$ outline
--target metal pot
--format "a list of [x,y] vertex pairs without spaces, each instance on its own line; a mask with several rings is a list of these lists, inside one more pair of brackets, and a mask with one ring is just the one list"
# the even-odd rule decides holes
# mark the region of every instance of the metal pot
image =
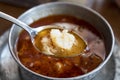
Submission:
[[106,51],[107,55],[106,58],[97,68],[90,72],[86,74],[75,77],[65,78],[58,78],[50,77],[38,74],[32,71],[27,68],[19,61],[15,48],[16,41],[22,29],[16,25],[13,25],[10,31],[9,38],[9,46],[11,53],[13,57],[20,67],[23,79],[28,80],[44,80],[48,79],[57,80],[78,80],[89,80],[93,78],[108,61],[112,54],[113,49],[114,45],[114,37],[113,32],[110,25],[109,24],[102,16],[93,10],[84,6],[72,4],[72,3],[55,2],[51,2],[53,3],[42,4],[32,8],[21,15],[18,19],[24,22],[29,25],[30,24],[39,19],[43,17],[45,17],[51,15],[58,14],[62,14],[71,15],[76,17],[81,18],[92,24],[96,29],[99,32],[103,35],[105,44]]

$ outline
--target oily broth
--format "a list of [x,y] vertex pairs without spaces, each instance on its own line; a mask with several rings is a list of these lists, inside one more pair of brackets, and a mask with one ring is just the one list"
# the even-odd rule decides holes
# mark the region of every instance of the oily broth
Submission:
[[[83,37],[86,41],[88,45],[89,49],[85,53],[78,56],[66,58],[59,58],[51,56],[48,56],[43,54],[39,52],[34,48],[32,44],[28,33],[24,31],[23,30],[18,38],[17,43],[16,45],[17,45],[16,49],[17,47],[18,56],[22,64],[31,70],[37,73],[48,76],[53,77],[64,78],[77,76],[82,75],[91,71],[97,67],[101,63],[102,63],[105,58],[106,53],[105,52],[105,47],[104,43],[102,39],[102,36],[94,29],[92,25],[91,25],[85,21],[80,19],[75,18],[75,17],[64,15],[52,15],[54,16],[49,16],[41,19],[31,24],[30,26],[34,27],[43,26],[41,25],[58,24],[71,24],[78,27],[77,30],[78,30],[78,34]],[[71,29],[75,29],[74,27]]]
[[[36,45],[36,46],[41,52],[44,52],[44,47],[48,48],[47,47],[51,47],[49,48],[50,49],[50,52],[49,51],[45,53],[47,55],[48,54],[49,55],[51,53],[56,54],[52,56],[65,57],[67,56],[68,57],[79,55],[83,53],[85,48],[86,48],[86,43],[85,42],[83,42],[83,39],[80,38],[79,35],[75,34],[73,31],[69,31],[68,33],[69,33],[71,34],[74,35],[75,38],[76,39],[71,49],[69,50],[69,49],[64,49],[59,47],[55,45],[54,45],[54,43],[51,41],[51,38],[50,38],[50,32],[53,28],[48,28],[48,29],[43,30],[37,34],[37,36],[35,36],[34,45]],[[46,44],[43,44],[42,40],[43,38],[47,38],[48,42],[46,42]],[[57,29],[61,31],[63,31],[63,29],[55,28],[54,29]],[[45,46],[47,44],[47,47]],[[47,50],[48,50],[48,49]],[[49,54],[48,54],[49,53]]]

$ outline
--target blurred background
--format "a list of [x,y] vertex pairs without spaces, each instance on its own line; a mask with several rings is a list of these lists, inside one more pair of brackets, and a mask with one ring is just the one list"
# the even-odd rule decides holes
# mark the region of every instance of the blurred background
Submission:
[[[120,35],[119,37],[120,33],[120,0],[0,0],[0,11],[2,11],[17,18],[19,16],[24,12],[30,8],[40,4],[51,2],[61,1],[64,2],[72,2],[72,3],[84,5],[89,7],[93,9],[99,13],[109,22],[112,27],[115,34],[116,39],[120,44]],[[5,20],[1,19],[0,18],[0,23],[3,23],[1,24],[0,25],[0,35],[1,35],[11,27],[12,23],[11,23]]]

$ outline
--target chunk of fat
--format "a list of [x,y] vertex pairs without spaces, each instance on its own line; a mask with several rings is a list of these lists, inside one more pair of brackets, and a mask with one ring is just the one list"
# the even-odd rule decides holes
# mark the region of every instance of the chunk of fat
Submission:
[[50,33],[50,36],[53,43],[57,46],[61,48],[70,50],[75,42],[75,38],[74,35],[73,35],[67,32],[69,31],[67,30],[60,31],[59,29],[52,29]]
[[50,41],[47,37],[43,37],[45,38],[42,38],[41,43],[42,41],[44,51],[43,52],[48,55],[53,55],[53,53],[51,51],[51,47],[49,46],[50,42]]
[[62,71],[63,64],[59,62],[57,62],[56,65],[58,71]]

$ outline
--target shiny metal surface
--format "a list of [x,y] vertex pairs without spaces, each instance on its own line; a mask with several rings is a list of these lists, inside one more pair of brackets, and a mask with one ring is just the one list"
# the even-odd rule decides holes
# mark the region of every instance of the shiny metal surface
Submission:
[[[56,14],[60,14],[73,15],[76,17],[81,18],[87,21],[93,25],[104,37],[106,48],[107,53],[109,54],[104,62],[97,68],[89,73],[86,74],[81,76],[70,78],[66,78],[71,80],[77,79],[80,80],[87,80],[93,78],[105,64],[106,64],[110,57],[111,57],[114,43],[114,36],[112,30],[110,26],[104,18],[94,11],[86,7],[82,6],[75,5],[68,3],[48,3],[50,4],[45,4],[38,6],[35,7],[29,10],[19,17],[19,19],[26,23],[27,24],[29,24],[39,19],[40,18],[50,15]],[[54,80],[58,79],[61,80],[60,78],[47,77],[47,76],[37,74],[32,71],[28,69],[23,65],[20,62],[17,57],[14,49],[14,45],[16,41],[17,37],[18,36],[20,31],[21,31],[21,28],[20,28],[15,25],[14,25],[11,30],[9,37],[9,45],[12,55],[16,61],[21,67],[25,73],[30,74],[30,75],[32,78],[28,80],[33,80],[37,79],[38,80],[42,78],[44,79],[48,78],[46,79],[56,79]],[[62,80],[64,79],[65,80],[67,79],[65,78],[62,78]],[[28,77],[26,76],[28,75],[24,76],[24,77]]]
[[[24,79],[22,78],[23,74],[21,73],[17,64],[12,57],[9,50],[7,42],[8,37],[5,36],[8,36],[8,30],[5,34],[0,37],[0,50],[1,48],[0,53],[0,78],[1,78],[0,80],[29,80],[28,76],[26,79]],[[114,49],[113,55],[107,64],[101,69],[100,73],[96,75],[96,77],[91,80],[118,80],[120,79],[120,75],[117,71],[116,73],[116,68],[118,71],[119,67],[117,67],[118,66],[120,66],[119,62],[118,64],[117,62],[117,66],[116,66],[115,61],[118,59],[113,56],[116,55],[118,57],[116,54],[118,54],[119,47],[116,45]],[[119,55],[119,59],[120,61],[120,57]],[[117,76],[114,75],[116,74]],[[119,53],[120,55],[120,52]]]

